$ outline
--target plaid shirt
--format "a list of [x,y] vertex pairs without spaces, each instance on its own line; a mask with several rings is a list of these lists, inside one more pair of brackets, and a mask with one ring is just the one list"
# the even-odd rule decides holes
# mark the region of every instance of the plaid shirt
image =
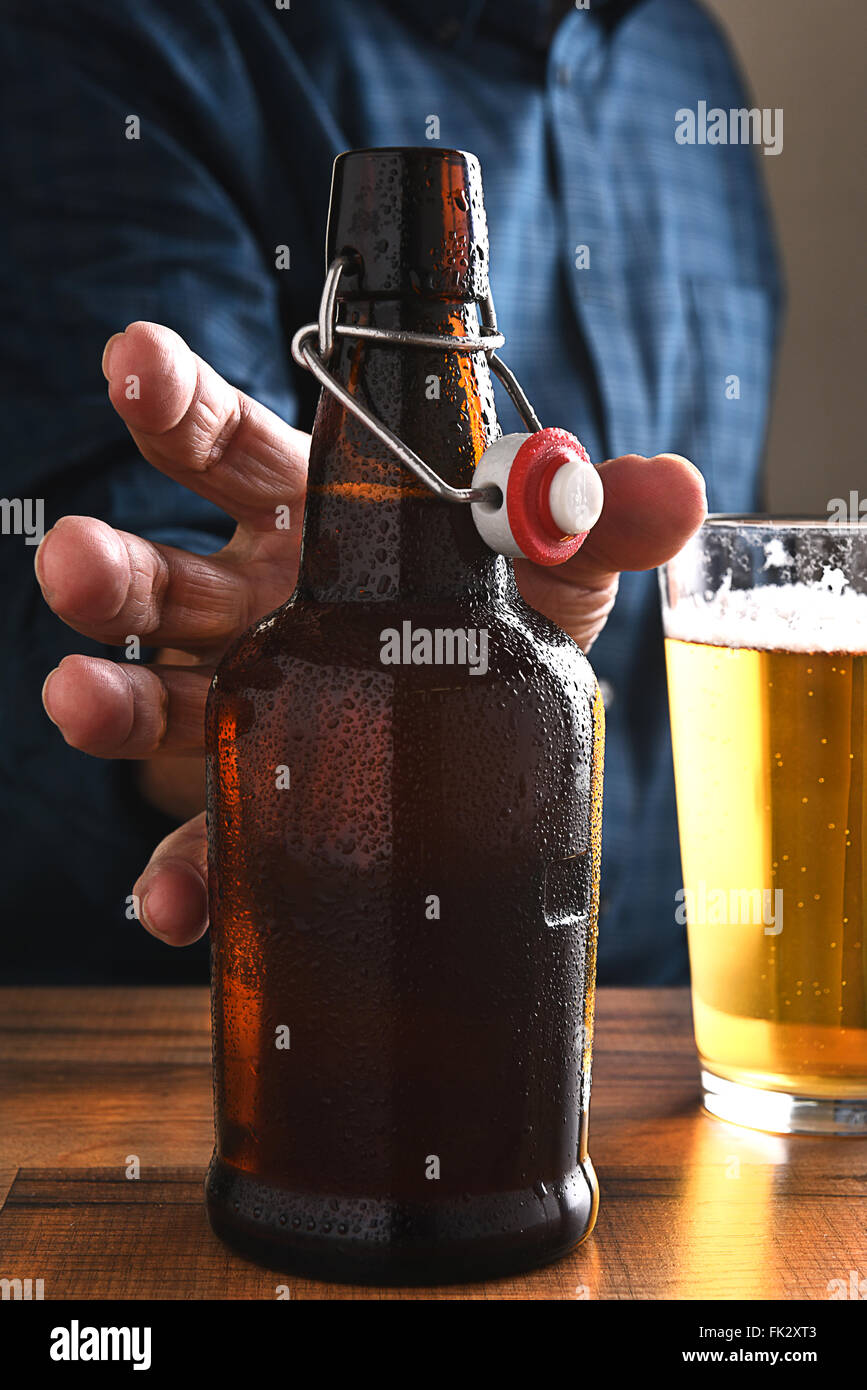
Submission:
[[[438,118],[437,144],[471,150],[481,158],[492,247],[492,283],[506,350],[542,420],[576,432],[596,460],[622,453],[680,452],[700,465],[715,511],[756,506],[780,292],[772,239],[753,148],[676,142],[676,110],[748,105],[725,42],[694,0],[593,0],[589,11],[542,2],[297,0],[286,10],[267,0],[143,0],[110,7],[93,0],[8,0],[4,27],[6,252],[0,261],[5,312],[0,332],[6,411],[3,493],[46,498],[46,527],[66,512],[90,513],[155,539],[207,552],[226,540],[228,521],[215,508],[143,464],[107,400],[98,362],[106,337],[137,317],[168,323],[230,380],[294,423],[310,427],[314,386],[289,360],[293,328],[316,315],[332,158],[348,146],[424,144]],[[126,896],[164,822],[139,800],[128,767],[86,758],[62,745],[41,712],[39,692],[45,673],[70,651],[105,651],[68,630],[41,604],[21,537],[3,536],[0,549],[10,650],[0,679],[3,889],[7,978],[178,980],[202,975],[204,952],[167,953],[125,916]],[[608,695],[600,980],[674,983],[686,979],[685,933],[675,920],[675,890],[681,884],[655,578],[625,575],[615,610],[591,657]],[[291,270],[274,266],[278,246],[290,247]],[[141,118],[141,139],[126,138],[130,115]],[[509,403],[500,402],[504,429],[517,428]]]

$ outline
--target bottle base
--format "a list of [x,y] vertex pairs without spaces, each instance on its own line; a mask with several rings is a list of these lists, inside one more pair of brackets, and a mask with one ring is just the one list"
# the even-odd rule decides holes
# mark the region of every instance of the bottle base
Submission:
[[570,1252],[593,1231],[598,1207],[598,1183],[589,1157],[564,1179],[525,1190],[485,1195],[472,1195],[414,1204],[371,1198],[297,1194],[259,1181],[213,1156],[205,1185],[207,1215],[214,1233],[245,1257],[278,1271],[346,1284],[415,1285],[462,1282],[519,1273],[553,1262]]

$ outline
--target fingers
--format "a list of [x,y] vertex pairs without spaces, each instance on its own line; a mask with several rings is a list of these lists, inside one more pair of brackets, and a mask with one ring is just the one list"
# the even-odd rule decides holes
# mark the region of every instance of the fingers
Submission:
[[48,605],[67,624],[83,634],[110,645],[122,645],[134,634],[153,646],[176,645],[199,651],[223,646],[247,625],[253,605],[250,576],[219,557],[204,557],[157,544],[115,529],[94,518],[74,516],[61,518],[45,535],[35,555],[36,576]]
[[704,481],[698,469],[684,457],[663,453],[650,459],[631,454],[603,463],[599,469],[604,488],[604,503],[601,517],[576,555],[562,567],[563,577],[591,583],[598,575],[606,577],[624,570],[646,570],[660,565],[677,553],[706,518],[707,502]]
[[273,529],[276,506],[297,505],[304,493],[309,437],[286,424],[266,408],[233,387],[191,351],[179,335],[156,323],[136,322],[109,340],[103,356],[103,371],[109,383],[109,396],[144,457],[160,470],[221,507],[232,517],[256,529]]
[[173,646],[204,654],[222,648],[257,617],[277,606],[291,594],[300,546],[300,503],[305,487],[308,438],[229,385],[195,355],[178,336],[160,325],[137,323],[108,342],[103,359],[111,398],[147,460],[240,519],[239,531],[218,556],[202,557],[153,543],[86,517],[62,518],[43,539],[35,559],[37,577],[50,607],[71,627],[101,642],[123,644],[134,634],[157,646]]
[[588,652],[605,623],[616,598],[619,579],[617,575],[599,576],[594,583],[585,585],[574,582],[564,582],[557,572],[567,566],[545,568],[524,560],[516,560],[514,564],[516,579],[522,596],[530,606],[546,616],[568,633],[584,652]]
[[102,758],[145,759],[156,754],[191,755],[203,752],[204,709],[213,668],[205,666],[170,667],[115,663],[104,659],[75,655],[66,657],[47,678],[43,688],[43,703],[50,719],[57,725],[68,745]]
[[147,802],[177,824],[200,813],[206,806],[206,774],[204,757],[155,757],[138,761],[135,765],[136,773],[135,781],[140,793]]
[[173,832],[160,843],[132,890],[139,904],[139,917],[144,927],[153,935],[170,945],[183,946],[197,940],[208,926],[206,823],[202,813]]
[[604,484],[604,504],[601,517],[576,555],[560,567],[543,568],[526,561],[515,561],[515,574],[524,599],[567,631],[584,651],[588,651],[603,625],[616,597],[619,573],[624,570],[645,570],[660,565],[680,550],[708,513],[702,474],[687,460],[676,455],[661,455],[648,459],[632,455],[604,462],[599,469]]

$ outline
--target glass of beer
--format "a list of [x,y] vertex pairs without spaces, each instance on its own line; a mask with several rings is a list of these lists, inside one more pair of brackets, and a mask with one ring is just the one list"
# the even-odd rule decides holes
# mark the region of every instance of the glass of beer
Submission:
[[867,1135],[867,950],[865,946],[865,888],[867,884],[867,696],[867,523],[714,515],[660,574],[683,881],[675,910],[688,929],[694,1020],[705,1106],[712,1114],[751,1127],[781,1133]]

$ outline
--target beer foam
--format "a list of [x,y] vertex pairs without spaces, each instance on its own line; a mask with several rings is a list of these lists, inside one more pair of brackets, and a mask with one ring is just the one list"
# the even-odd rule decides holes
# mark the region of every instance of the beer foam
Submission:
[[811,653],[867,653],[867,594],[851,590],[842,571],[827,565],[820,582],[761,586],[750,589],[732,589],[730,572],[717,592],[682,596],[664,615],[665,636],[679,640],[723,647]]

